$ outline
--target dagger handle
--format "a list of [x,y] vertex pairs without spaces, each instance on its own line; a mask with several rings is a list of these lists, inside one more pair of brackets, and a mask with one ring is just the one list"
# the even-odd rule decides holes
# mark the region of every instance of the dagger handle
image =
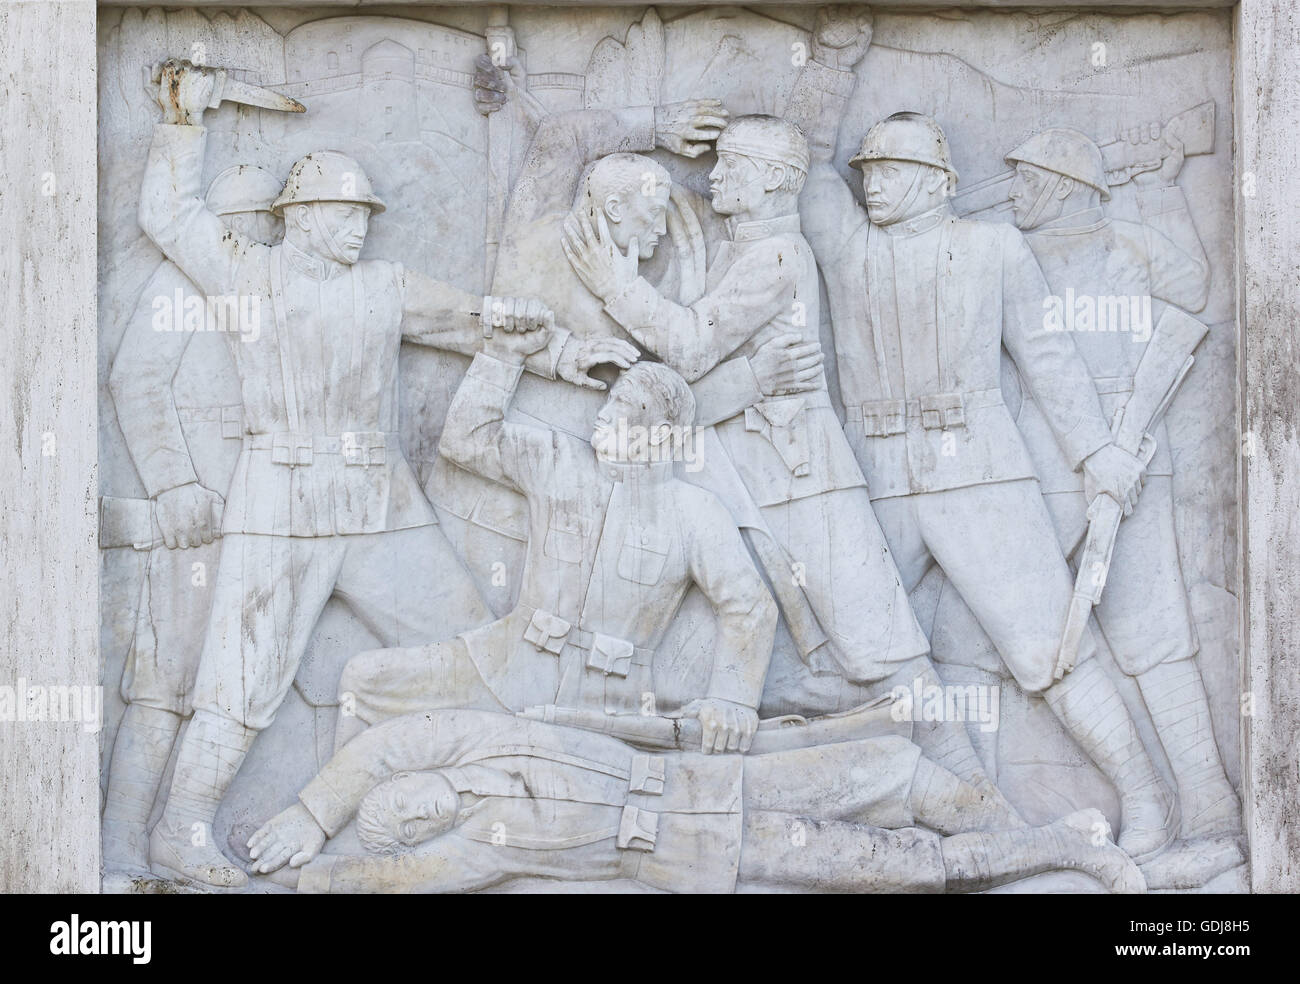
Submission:
[[223,68],[215,70],[214,75],[214,83],[211,97],[208,104],[207,108],[212,109],[216,109],[220,104],[224,96],[225,85],[227,78],[227,70]]

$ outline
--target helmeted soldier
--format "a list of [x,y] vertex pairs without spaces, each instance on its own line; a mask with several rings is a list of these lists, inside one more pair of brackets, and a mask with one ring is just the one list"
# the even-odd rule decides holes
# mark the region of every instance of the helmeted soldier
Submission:
[[[959,220],[948,202],[958,180],[946,139],[936,120],[917,113],[898,113],[872,126],[852,164],[862,171],[865,210],[832,166],[837,126],[855,82],[852,69],[871,42],[871,17],[855,14],[847,32],[842,12],[822,9],[813,35],[812,60],[803,67],[785,113],[808,131],[814,163],[800,207],[829,292],[847,433],[865,473],[877,515],[909,591],[935,563],[975,614],[1015,679],[1026,692],[1040,694],[1069,732],[1114,784],[1121,798],[1122,828],[1119,845],[1135,857],[1148,858],[1168,844],[1176,828],[1176,799],[1160,779],[1114,682],[1094,659],[1084,658],[1062,679],[1056,679],[1057,654],[1074,585],[1040,492],[1034,465],[1000,390],[1000,353],[1004,344],[1034,394],[1071,469],[1081,469],[1089,495],[1104,493],[1131,507],[1141,475],[1141,462],[1115,445],[1097,395],[1069,335],[1045,328],[1042,315],[1048,285],[1021,234],[1008,226]],[[1096,644],[1089,637],[1082,652],[1089,657]]]
[[[205,573],[216,570],[220,554],[218,510],[238,453],[243,431],[238,383],[226,340],[217,331],[238,331],[238,321],[218,325],[217,313],[175,264],[164,259],[144,288],[115,355],[109,381],[120,427],[146,492],[153,499],[158,538],[150,550],[142,583],[135,630],[120,685],[127,706],[115,737],[103,815],[105,866],[147,869],[148,821],[181,720],[191,714],[194,679],[209,617],[211,597]],[[280,240],[283,224],[270,208],[283,183],[264,168],[242,163],[223,170],[211,182],[206,197],[207,207],[231,229],[253,241],[270,244]],[[182,495],[173,491],[188,484],[207,490],[214,505],[211,515],[183,516],[170,506]],[[106,512],[121,503],[105,502]]]
[[[1032,136],[1005,156],[1018,173],[1010,193],[1016,221],[1042,267],[1049,287],[1059,299],[1067,291],[1096,305],[1097,314],[1128,315],[1123,323],[1094,324],[1074,332],[1075,346],[1109,417],[1122,407],[1133,390],[1134,375],[1164,303],[1196,313],[1207,303],[1210,270],[1181,192],[1173,183],[1183,159],[1176,137],[1167,137],[1158,172],[1138,178],[1138,206],[1147,222],[1137,223],[1108,218],[1102,204],[1111,198],[1100,148],[1077,129],[1053,128]],[[1172,458],[1163,421],[1153,430],[1157,452],[1146,470],[1138,504],[1121,525],[1096,617],[1119,667],[1136,680],[1177,780],[1184,837],[1241,832],[1240,808],[1217,749],[1205,687],[1195,658],[1198,646],[1180,564],[1173,509]],[[1089,501],[1078,475],[1062,457],[1034,400],[1025,400],[1018,420],[1038,470],[1043,491],[1067,553],[1078,545],[1087,527]]]
[[681,712],[704,723],[704,752],[744,751],[752,739],[778,612],[724,506],[710,493],[674,477],[673,463],[695,416],[694,398],[684,380],[665,365],[634,364],[614,383],[586,441],[549,428],[506,421],[525,357],[547,340],[538,333],[493,338],[473,362],[450,407],[439,450],[452,462],[525,495],[530,543],[517,606],[502,619],[435,646],[362,653],[348,661],[340,682],[339,746],[362,726],[396,714],[429,707],[471,707],[514,711],[545,704],[609,714],[651,714],[664,671],[655,667],[655,652],[690,585],[700,587],[720,626],[703,687]]
[[[435,710],[401,716],[370,729],[341,749],[300,792],[297,802],[267,822],[249,841],[257,870],[271,872],[290,864],[287,881],[303,893],[471,892],[521,877],[590,881],[626,878],[663,891],[721,893],[738,889],[867,892],[976,892],[1047,870],[1067,867],[1093,875],[1114,892],[1144,892],[1143,874],[1111,841],[1101,813],[1085,809],[1043,827],[1006,829],[979,790],[927,759],[916,745],[898,736],[859,739],[745,756],[705,756],[695,753],[648,754],[609,736],[475,710]],[[359,837],[373,856],[320,853],[327,837],[336,835],[356,814]]]
[[[316,620],[331,594],[340,596],[371,632],[394,645],[446,637],[489,618],[473,583],[446,541],[401,449],[397,433],[398,350],[404,340],[472,354],[481,345],[483,312],[500,328],[538,327],[551,317],[541,304],[480,298],[385,261],[359,261],[370,216],[385,208],[358,162],[336,151],[315,151],[296,163],[272,209],[286,221],[284,243],[271,248],[227,229],[195,193],[203,162],[205,132],[199,123],[214,86],[213,72],[174,61],[163,65],[160,92],[165,121],[156,126],[142,187],[139,223],[152,240],[208,297],[252,298],[269,321],[254,339],[227,334],[242,390],[243,445],[224,505],[221,554],[209,627],[195,682],[193,719],[181,745],[166,808],[150,839],[150,862],[156,871],[230,888],[247,880],[214,846],[210,822],[256,734],[270,724],[292,681]],[[192,483],[171,490],[182,524],[198,529],[213,494]]]
[[[722,444],[775,541],[789,576],[801,583],[821,632],[819,647],[801,654],[812,669],[887,691],[896,683],[911,688],[915,679],[938,683],[927,657],[928,643],[916,620],[871,507],[864,479],[832,407],[824,372],[819,370],[813,390],[759,397],[716,425]],[[730,238],[721,244],[708,270],[704,295],[687,307],[665,297],[637,273],[634,250],[611,238],[599,213],[595,224],[571,219],[565,245],[571,264],[608,313],[636,340],[690,380],[699,379],[728,358],[751,355],[773,338],[792,333],[820,350],[820,317],[817,272],[811,251],[801,232],[797,204],[808,166],[808,147],[802,132],[788,121],[766,115],[733,119],[716,142],[718,161],[710,176],[714,211],[725,216]],[[930,722],[923,747],[946,746],[939,759],[966,778],[983,775],[961,722]]]

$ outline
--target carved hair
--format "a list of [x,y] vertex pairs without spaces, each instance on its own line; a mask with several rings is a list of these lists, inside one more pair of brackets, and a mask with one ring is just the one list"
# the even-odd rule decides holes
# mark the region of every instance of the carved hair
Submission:
[[356,818],[356,831],[363,846],[369,853],[391,856],[395,856],[411,851],[410,847],[393,837],[385,820],[389,811],[387,803],[391,781],[374,786],[360,802]]
[[613,195],[625,200],[629,195],[639,195],[648,182],[655,188],[671,189],[671,176],[660,164],[645,156],[629,153],[614,153],[601,158],[587,167],[580,182],[576,205],[581,205],[584,199],[603,204],[608,197]]
[[784,179],[777,189],[798,196],[806,180],[806,173],[793,164],[783,164],[785,171]]
[[635,387],[642,393],[654,399],[669,424],[675,427],[688,427],[694,424],[696,412],[695,398],[685,379],[671,368],[661,363],[638,362],[622,374],[619,381]]

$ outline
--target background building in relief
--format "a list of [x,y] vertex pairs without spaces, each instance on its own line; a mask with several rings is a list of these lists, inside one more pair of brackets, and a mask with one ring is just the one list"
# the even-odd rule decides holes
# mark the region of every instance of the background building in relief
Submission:
[[[105,888],[151,891],[160,877],[249,891],[654,890],[1063,891],[1242,890],[1236,582],[1230,19],[1218,12],[1158,16],[788,9],[411,9],[402,18],[282,9],[215,14],[105,9],[100,19],[100,448]],[[282,335],[275,295],[222,284],[224,244],[205,261],[162,200],[198,194],[252,256],[293,256],[295,203],[365,202],[375,196],[357,269],[417,271],[449,289],[440,306],[343,295],[355,256],[321,257],[321,324],[376,332],[362,360],[395,360],[378,424],[347,416],[292,428],[316,453],[275,460],[278,427],[256,419],[285,410],[278,355],[249,370]],[[404,538],[373,578],[398,611],[320,575],[291,656],[244,630],[295,600],[314,536],[316,553],[357,551],[355,537]],[[260,660],[283,666],[282,703],[251,714],[202,699],[219,723],[192,718],[196,678],[219,650],[244,650],[243,689]],[[383,491],[385,511],[418,510],[421,523],[344,522],[350,494],[302,472],[361,470],[368,489],[385,453],[414,476]],[[267,96],[161,115],[155,77],[202,88],[203,65],[302,103],[305,113],[285,113]],[[221,599],[236,543],[274,534],[303,554],[258,591]],[[1073,669],[1057,653],[1073,578],[1062,549],[1084,566],[1083,591],[1109,576]],[[272,500],[282,470],[290,513],[314,485],[319,530],[253,528],[224,507]],[[326,149],[346,156],[326,188],[279,192],[295,162]],[[1178,394],[1152,425],[1114,415],[1150,377]],[[165,811],[180,854],[148,871],[148,835]],[[827,873],[821,858],[878,845],[880,869]],[[1084,538],[1090,502],[1122,516],[1113,557],[1100,531]],[[328,395],[366,375],[348,364],[304,377]],[[353,469],[346,437],[395,429]],[[668,365],[604,390],[636,356]],[[194,770],[203,771],[215,817],[194,810]],[[558,777],[537,827],[536,777]],[[620,446],[619,423],[666,435]],[[265,450],[266,475],[231,486]],[[421,605],[424,584],[462,600]]]

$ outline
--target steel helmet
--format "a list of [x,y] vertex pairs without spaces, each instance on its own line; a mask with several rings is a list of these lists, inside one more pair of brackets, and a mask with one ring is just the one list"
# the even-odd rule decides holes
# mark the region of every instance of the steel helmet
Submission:
[[909,161],[938,167],[948,173],[952,184],[957,181],[957,172],[953,166],[948,142],[939,124],[931,117],[916,112],[900,112],[876,123],[867,133],[858,152],[849,162],[850,166],[860,169],[863,162],[875,160]]
[[281,191],[281,183],[271,172],[259,166],[248,164],[230,166],[219,173],[210,184],[206,196],[206,202],[210,210],[219,216],[247,212],[269,212],[274,201]]
[[341,152],[327,150],[311,152],[293,164],[282,190],[271,206],[273,212],[280,216],[287,205],[317,202],[350,202],[369,206],[375,214],[385,211],[384,203],[374,194],[370,181],[357,161]]
[[1102,153],[1094,141],[1078,130],[1067,128],[1050,128],[1031,137],[1005,156],[1008,164],[1027,163],[1069,177],[1099,191],[1102,201],[1108,201],[1110,197]]

